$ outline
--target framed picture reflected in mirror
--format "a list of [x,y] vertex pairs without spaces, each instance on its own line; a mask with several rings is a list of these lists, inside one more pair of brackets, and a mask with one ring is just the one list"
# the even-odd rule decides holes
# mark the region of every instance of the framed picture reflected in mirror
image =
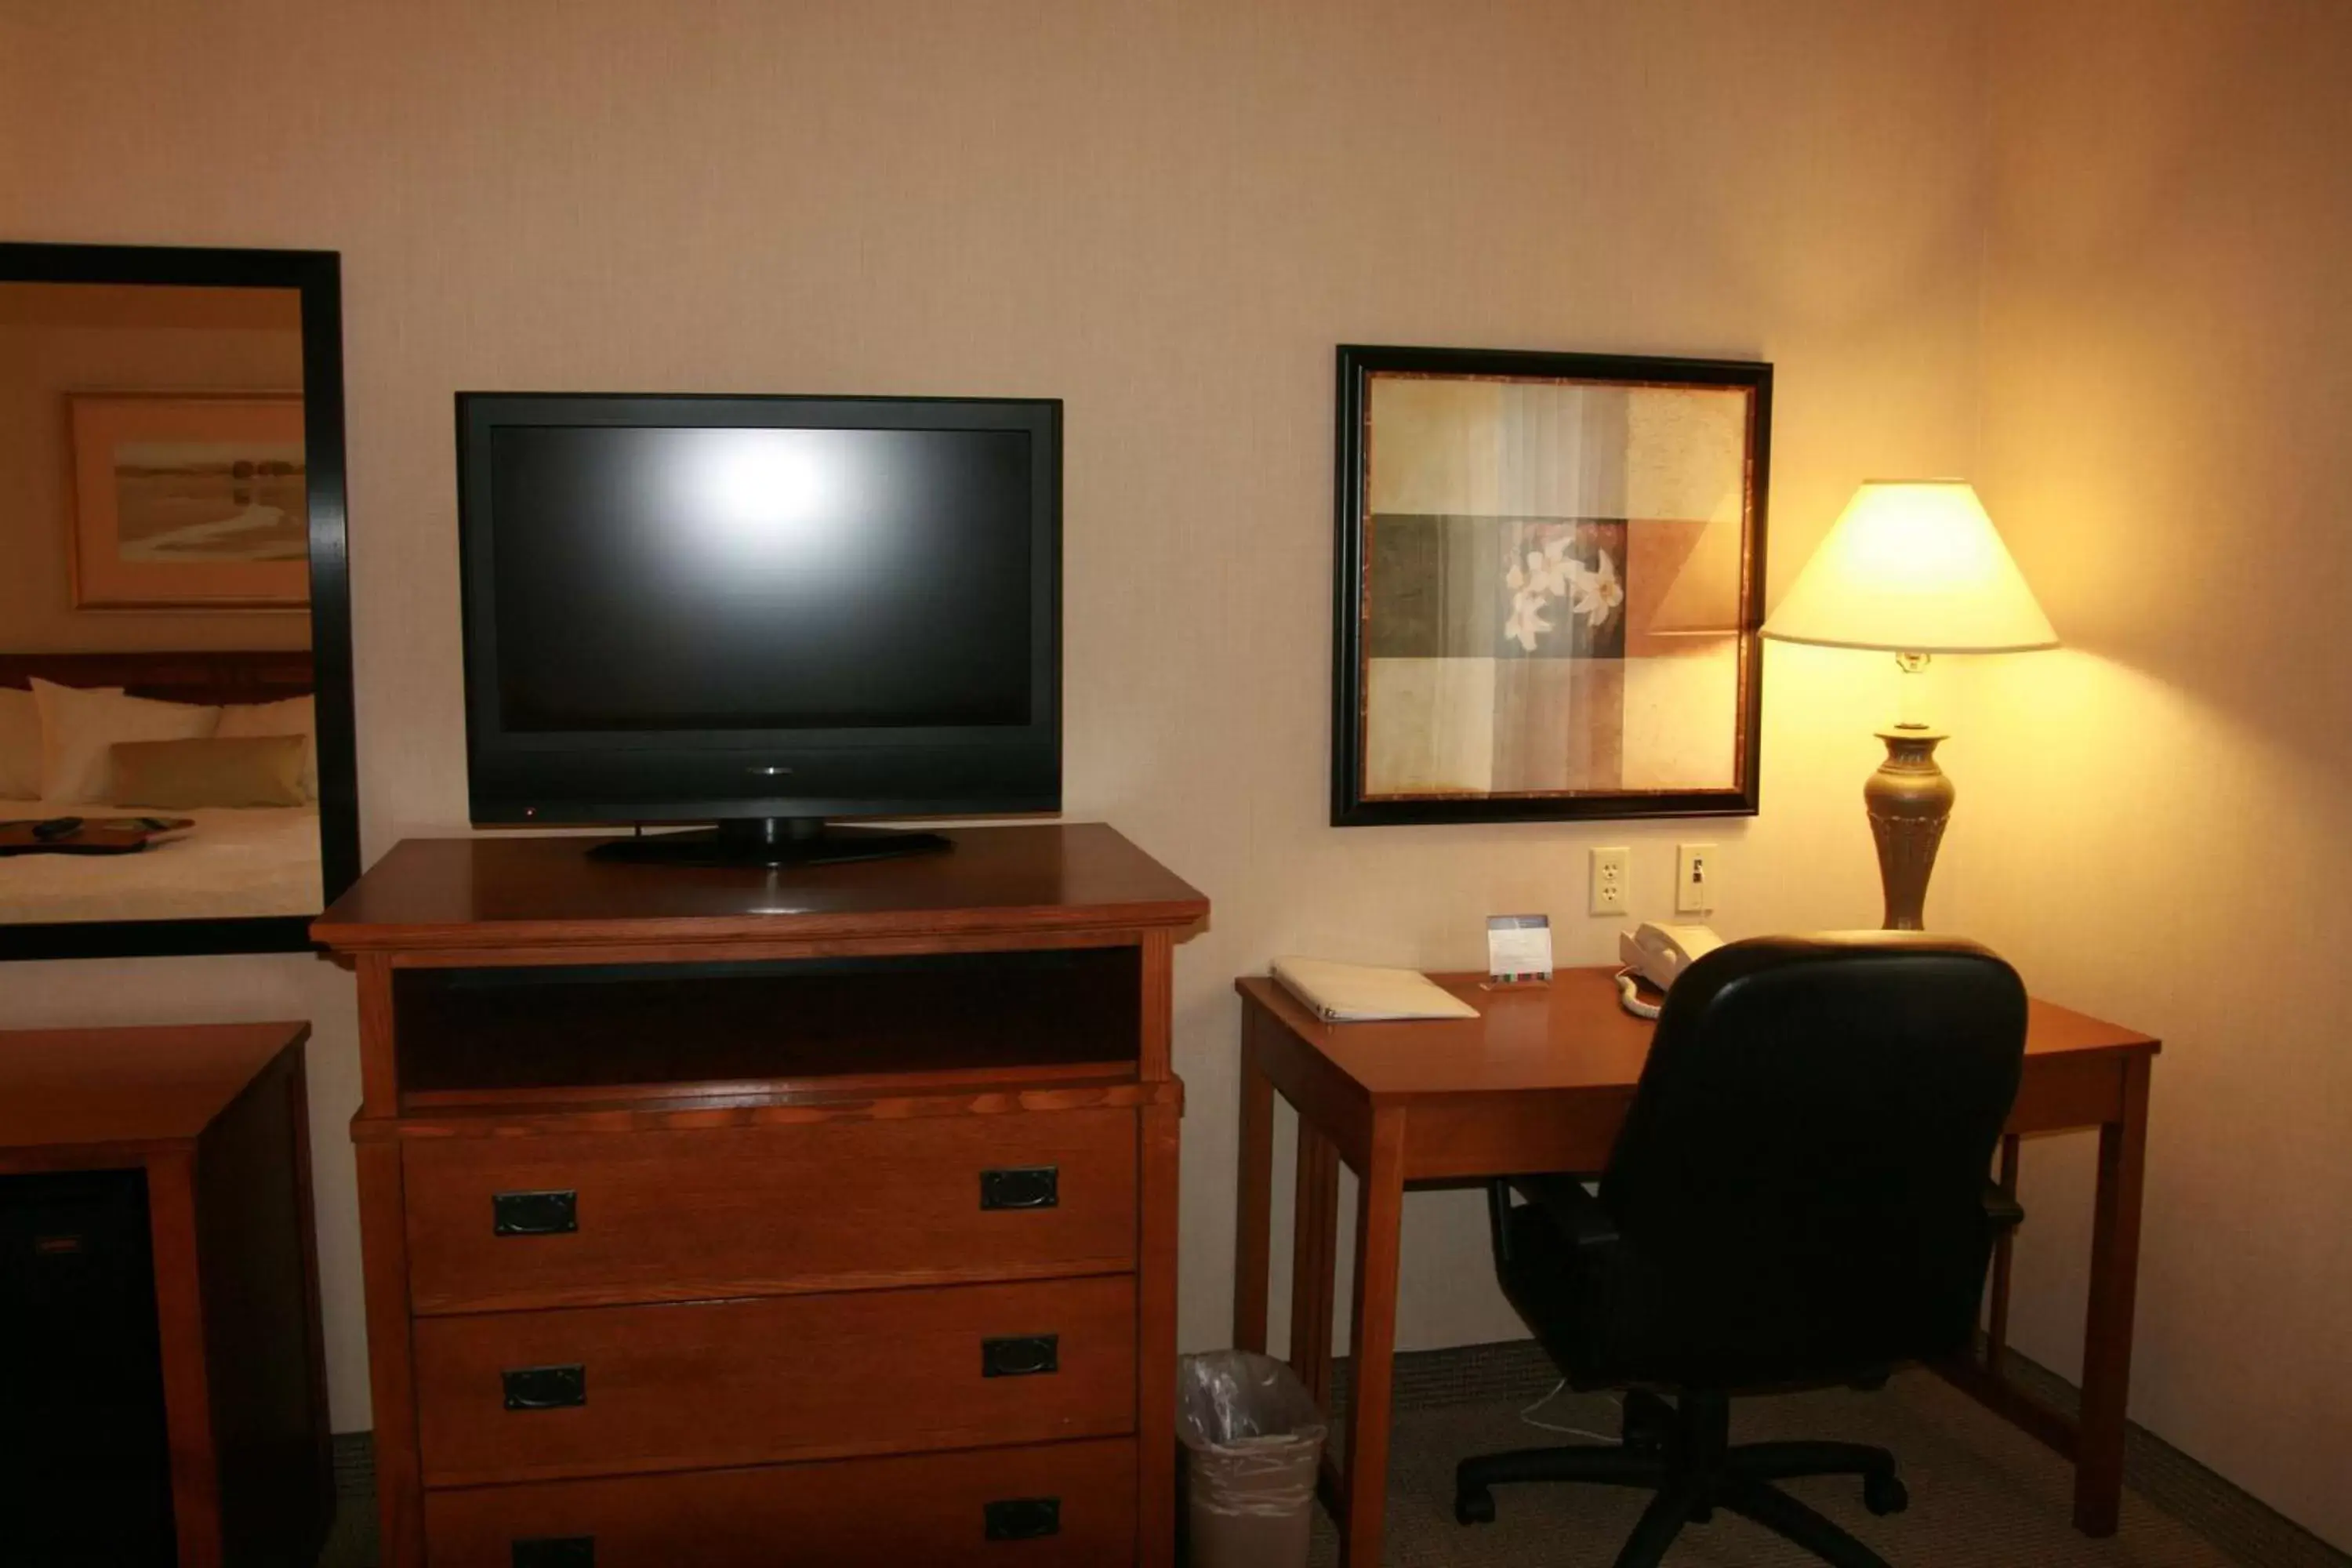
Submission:
[[280,395],[68,394],[73,469],[72,605],[77,610],[306,610],[310,599],[308,516],[302,397],[298,392]]

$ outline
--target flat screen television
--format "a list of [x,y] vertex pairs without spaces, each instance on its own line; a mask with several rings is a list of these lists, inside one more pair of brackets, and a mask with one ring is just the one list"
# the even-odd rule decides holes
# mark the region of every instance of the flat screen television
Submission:
[[826,826],[826,818],[1044,812],[1059,808],[1060,413],[1056,400],[466,394],[457,405],[470,809],[477,824],[716,824],[702,833],[649,833],[598,850],[623,858],[774,864],[869,858],[941,846],[936,835]]

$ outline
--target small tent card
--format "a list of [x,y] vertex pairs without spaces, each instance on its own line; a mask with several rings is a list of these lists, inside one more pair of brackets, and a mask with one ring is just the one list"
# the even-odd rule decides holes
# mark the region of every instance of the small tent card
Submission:
[[1551,935],[1547,914],[1492,915],[1487,922],[1491,983],[1500,984],[1549,983],[1553,966]]

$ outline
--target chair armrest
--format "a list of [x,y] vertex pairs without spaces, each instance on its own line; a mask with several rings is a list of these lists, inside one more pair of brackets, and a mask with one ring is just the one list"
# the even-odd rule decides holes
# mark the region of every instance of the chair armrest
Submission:
[[1617,1223],[1580,1179],[1564,1174],[1514,1178],[1511,1184],[1538,1210],[1569,1245],[1580,1251],[1614,1247],[1620,1239]]
[[1987,1216],[1996,1232],[2011,1231],[2022,1225],[2026,1213],[2020,1203],[2012,1196],[2004,1193],[1997,1184],[1988,1181],[1984,1188],[1983,1202]]

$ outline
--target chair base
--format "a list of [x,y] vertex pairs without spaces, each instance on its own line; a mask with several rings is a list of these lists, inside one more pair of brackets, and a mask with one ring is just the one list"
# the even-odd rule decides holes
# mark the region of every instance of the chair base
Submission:
[[1717,1506],[1740,1514],[1839,1568],[1890,1568],[1885,1561],[1837,1525],[1770,1483],[1802,1477],[1853,1474],[1863,1479],[1864,1505],[1879,1516],[1903,1510],[1908,1500],[1891,1452],[1884,1448],[1838,1442],[1779,1442],[1733,1446],[1728,1441],[1728,1398],[1719,1394],[1685,1394],[1676,1406],[1638,1389],[1626,1394],[1623,1443],[1618,1447],[1557,1447],[1510,1451],[1466,1459],[1457,1468],[1455,1514],[1465,1525],[1494,1520],[1493,1485],[1538,1481],[1574,1481],[1651,1489],[1657,1493],[1616,1559],[1616,1568],[1656,1568],[1685,1524],[1707,1522]]

